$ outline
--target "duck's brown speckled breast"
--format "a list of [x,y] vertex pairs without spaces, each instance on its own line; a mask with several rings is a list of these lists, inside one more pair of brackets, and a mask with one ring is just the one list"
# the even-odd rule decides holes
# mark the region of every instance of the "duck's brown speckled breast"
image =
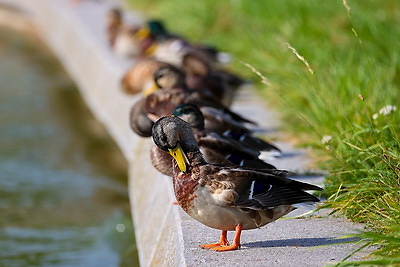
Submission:
[[177,200],[184,211],[188,212],[191,205],[196,195],[194,192],[199,185],[197,181],[192,179],[191,178],[190,174],[181,172],[180,173],[174,176],[174,185],[175,195]]

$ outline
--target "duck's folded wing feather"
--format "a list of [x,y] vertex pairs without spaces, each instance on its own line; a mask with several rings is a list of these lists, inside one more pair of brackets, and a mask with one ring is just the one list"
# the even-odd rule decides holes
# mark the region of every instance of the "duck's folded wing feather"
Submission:
[[320,200],[318,198],[306,192],[288,187],[282,186],[269,185],[268,184],[269,188],[261,192],[256,192],[256,186],[250,188],[247,194],[241,194],[237,201],[235,202],[235,206],[243,208],[260,209],[272,208],[277,206],[284,205],[290,205],[298,203],[311,202],[317,202]]
[[238,142],[234,140],[224,139],[219,135],[215,133],[208,133],[197,139],[197,143],[198,141],[199,146],[203,146],[210,147],[216,149],[219,153],[224,154],[241,154],[245,159],[252,158],[257,158],[260,152],[255,150],[247,149]]
[[223,180],[228,180],[233,184],[238,197],[233,204],[236,206],[245,208],[262,209],[274,207],[281,205],[289,205],[306,202],[318,202],[319,199],[303,190],[322,190],[319,187],[287,178],[288,171],[278,170],[252,171],[247,169],[230,168],[232,169],[218,172],[215,178]]

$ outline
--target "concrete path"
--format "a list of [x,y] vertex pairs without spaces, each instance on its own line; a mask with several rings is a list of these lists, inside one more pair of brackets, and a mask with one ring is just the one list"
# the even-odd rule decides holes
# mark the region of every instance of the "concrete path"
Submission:
[[[208,228],[190,218],[182,212],[179,206],[170,205],[174,198],[170,178],[163,176],[156,172],[149,161],[149,149],[151,141],[134,135],[128,125],[129,108],[137,99],[123,94],[119,87],[120,78],[126,70],[135,61],[118,59],[111,51],[106,43],[105,30],[105,15],[108,9],[115,4],[108,1],[82,1],[80,5],[72,6],[68,0],[0,0],[0,4],[21,8],[42,34],[43,38],[56,55],[77,84],[85,100],[97,118],[105,125],[120,147],[129,162],[129,186],[136,237],[142,266],[207,266],[215,265],[224,266],[321,266],[341,260],[358,246],[354,244],[340,244],[343,240],[335,239],[363,228],[342,218],[333,218],[326,215],[328,211],[319,212],[316,217],[297,219],[291,217],[310,211],[307,207],[300,208],[287,217],[260,229],[242,232],[242,250],[220,253],[199,249],[198,244],[217,242],[221,231]],[[275,135],[280,123],[276,115],[263,103],[258,99],[252,89],[247,89],[241,92],[233,106],[234,110],[255,120],[266,130],[267,135]],[[305,151],[295,149],[289,145],[278,140],[277,144],[283,151],[285,156],[270,162],[278,167],[298,172],[303,172],[308,161]],[[321,184],[324,177],[316,176],[299,176],[294,178],[310,183]],[[360,253],[352,257],[355,261],[366,254]],[[133,20],[141,20],[137,15],[132,15]]]

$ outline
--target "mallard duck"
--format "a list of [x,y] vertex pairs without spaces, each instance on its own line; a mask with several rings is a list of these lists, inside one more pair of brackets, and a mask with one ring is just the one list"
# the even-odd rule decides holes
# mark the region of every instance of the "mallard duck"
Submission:
[[130,25],[125,22],[123,16],[124,14],[121,8],[111,8],[107,13],[107,19],[106,28],[107,38],[110,46],[115,54],[120,57],[127,58],[136,57],[140,57],[148,54],[155,40],[154,36],[151,35],[147,29],[140,24],[134,24]]
[[[171,65],[160,67],[154,74],[154,80],[155,86],[152,86],[145,94],[150,96],[151,101],[147,101],[153,104],[147,106],[151,109],[156,109],[162,106],[169,105],[169,112],[178,105],[182,103],[191,103],[197,105],[201,110],[205,119],[205,128],[220,133],[226,133],[239,138],[243,138],[250,135],[251,131],[248,127],[248,123],[255,125],[255,123],[231,111],[227,108],[214,97],[203,91],[190,89],[185,82],[183,72]],[[156,93],[151,96],[149,95],[153,92]],[[164,112],[164,116],[169,114]],[[180,89],[176,91],[171,89]],[[181,89],[184,93],[180,92]]]
[[177,89],[178,90],[170,90],[166,91],[160,90],[138,100],[132,107],[130,113],[130,120],[131,128],[138,134],[144,137],[150,137],[151,128],[150,125],[153,125],[149,122],[154,122],[158,119],[163,116],[171,115],[174,108],[178,105],[184,103],[192,103],[199,106],[205,116],[207,124],[207,119],[209,116],[211,120],[224,118],[228,118],[232,123],[228,123],[224,120],[225,125],[228,129],[232,128],[229,126],[236,124],[238,129],[246,129],[245,126],[234,120],[246,120],[239,115],[232,112],[233,116],[215,108],[216,107],[208,106],[208,102],[201,101],[195,98],[181,90]]
[[121,84],[124,91],[129,94],[136,94],[142,92],[145,96],[161,88],[178,88],[190,91],[185,82],[185,74],[179,69],[168,63],[152,58],[141,58],[126,72],[121,81]]
[[[169,84],[158,85],[167,88],[178,87],[189,90],[191,88],[209,97],[213,97],[215,101],[221,102],[225,106],[229,106],[237,89],[247,82],[242,79],[228,72],[220,70],[211,71],[210,67],[202,60],[196,56],[189,54],[184,56],[183,71],[168,63],[152,58],[139,58],[131,68],[126,72],[121,81],[122,89],[129,94],[136,94],[142,91],[147,94],[157,89],[154,80],[155,72],[162,67],[168,67],[170,70],[160,70],[157,75],[163,74],[166,78],[163,80],[170,80]],[[168,77],[168,75],[175,75],[175,77]],[[109,38],[115,38],[111,34]]]
[[216,105],[220,106],[222,105],[218,99],[210,92],[206,89],[202,90],[198,90],[194,89],[188,87],[185,80],[185,73],[178,68],[170,64],[165,63],[161,63],[161,61],[156,61],[160,63],[158,68],[147,66],[147,69],[153,70],[153,86],[147,88],[143,93],[144,95],[148,95],[153,92],[160,89],[165,90],[175,89],[179,89],[193,94],[195,98],[201,99],[207,101]]
[[[227,251],[240,249],[240,239],[242,230],[255,229],[274,221],[295,209],[294,204],[306,202],[319,202],[318,198],[304,191],[307,190],[322,190],[320,187],[313,185],[289,179],[287,171],[279,170],[257,170],[240,167],[224,166],[210,164],[205,161],[200,151],[190,126],[180,118],[174,117],[163,117],[154,124],[152,131],[153,142],[161,149],[168,152],[174,158],[173,175],[173,182],[176,199],[184,211],[193,218],[207,226],[223,231],[219,243],[199,245],[203,248],[218,251]],[[230,246],[227,237],[227,231],[235,231],[235,238]]]
[[182,67],[182,60],[185,55],[189,53],[196,53],[209,63],[213,65],[227,64],[230,60],[230,55],[220,51],[214,47],[202,44],[196,44],[188,41],[183,37],[168,31],[164,23],[159,20],[148,20],[144,28],[149,32],[149,34],[155,38],[156,42],[154,42],[152,48],[147,51],[147,55],[151,56],[157,59],[171,64],[178,67]]
[[[154,121],[163,116],[171,115],[174,108],[180,104],[185,103],[189,103],[197,105],[205,115],[205,119],[210,118],[210,120],[220,120],[225,119],[226,121],[230,120],[232,125],[238,126],[229,128],[227,129],[237,128],[240,124],[243,129],[246,129],[244,123],[255,123],[226,108],[216,101],[195,91],[191,91],[180,87],[180,83],[181,79],[175,77],[174,75],[182,75],[181,72],[173,71],[169,71],[175,68],[170,66],[162,67],[155,72],[155,83],[160,90],[157,90],[153,92],[145,92],[145,96],[135,103],[131,110],[130,117],[131,128],[140,135],[143,136],[151,131],[149,120],[154,122]],[[172,84],[179,88],[166,89]],[[145,115],[149,119],[143,119]]]
[[[201,107],[205,106],[215,108],[215,113],[222,112],[225,118],[230,116],[232,119],[241,123],[246,123],[257,124],[252,121],[243,117],[237,113],[233,112],[227,107],[218,99],[214,96],[208,92],[206,88],[201,89],[201,90],[188,87],[185,81],[185,74],[177,68],[169,65],[161,67],[154,73],[154,80],[156,85],[157,91],[171,91],[171,89],[184,91],[183,92],[186,103],[192,103],[197,105]],[[177,103],[174,107],[178,105],[181,103]]]

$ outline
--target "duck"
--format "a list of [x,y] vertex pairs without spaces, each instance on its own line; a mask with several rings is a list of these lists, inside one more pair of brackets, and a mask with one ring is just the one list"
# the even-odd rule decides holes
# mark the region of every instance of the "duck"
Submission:
[[193,88],[189,88],[186,83],[186,75],[181,69],[163,61],[157,60],[153,58],[142,58],[137,61],[125,74],[121,80],[121,84],[124,91],[129,94],[136,94],[140,92],[145,96],[159,89],[180,89],[191,92],[201,94],[196,97],[207,98],[206,101],[215,102],[219,102],[211,92],[206,89],[202,90],[197,90]]
[[198,105],[205,119],[205,127],[209,130],[229,136],[238,140],[246,140],[246,143],[259,147],[265,146],[263,150],[273,149],[260,139],[256,139],[252,138],[257,123],[238,114],[232,111],[212,95],[207,92],[196,89],[192,89],[188,87],[184,79],[185,75],[181,70],[170,65],[163,66],[156,70],[154,74],[154,85],[144,94],[149,96],[152,92],[165,91],[169,91],[159,93],[151,96],[153,109],[167,104],[171,110],[178,105],[183,102],[176,97],[173,92],[176,89],[184,91],[185,103],[192,103]]
[[178,68],[166,62],[147,57],[148,58],[139,58],[132,67],[130,67],[121,79],[121,85],[124,92],[133,95],[140,93],[147,95],[159,89],[166,88],[180,88],[186,90],[190,88],[186,85],[185,80],[186,74]]
[[[184,72],[177,68],[169,65],[170,66],[163,66],[156,70],[154,74],[154,81],[156,86],[154,86],[152,91],[146,92],[146,96],[147,95],[155,91],[162,91],[167,93],[176,90],[175,92],[180,90],[184,96],[186,102],[194,103],[202,107],[204,106],[213,108],[214,116],[218,113],[222,113],[225,118],[229,117],[238,122],[243,123],[248,123],[256,125],[256,123],[232,111],[213,95],[205,88],[200,89],[196,88],[189,88],[185,81],[185,76]],[[177,103],[174,107],[178,105]]]
[[[152,129],[152,139],[159,148],[169,153],[173,158],[173,184],[176,200],[184,211],[194,219],[208,227],[221,230],[220,242],[198,245],[202,248],[220,252],[240,249],[241,243],[241,235],[243,230],[256,229],[274,221],[294,210],[297,203],[316,203],[320,199],[305,191],[310,190],[323,190],[318,186],[290,179],[288,171],[275,169],[262,170],[233,166],[226,166],[207,163],[200,151],[191,128],[188,123],[178,117],[166,116],[156,121]],[[227,231],[236,231],[232,244],[227,240]]]
[[[211,70],[211,67],[204,60],[190,53],[184,56],[183,65],[181,69],[169,63],[149,57],[138,57],[134,65],[128,69],[121,79],[121,83],[123,91],[128,94],[136,94],[140,92],[148,93],[157,89],[157,86],[154,81],[154,76],[157,70],[162,67],[166,67],[170,69],[168,74],[166,70],[164,75],[178,75],[169,79],[177,83],[169,86],[178,86],[182,88],[196,90],[217,100],[227,107],[231,105],[234,95],[238,89],[249,83],[238,76],[223,70]],[[173,80],[173,78],[178,79],[180,80]],[[111,34],[109,38],[113,38]],[[160,69],[159,73],[163,72]]]
[[170,32],[162,21],[157,19],[150,19],[143,28],[148,31],[149,35],[153,36],[155,39],[151,50],[147,51],[148,55],[157,59],[171,64],[177,67],[182,67],[182,61],[184,56],[189,53],[195,53],[214,66],[225,65],[231,61],[231,57],[228,53],[219,51],[216,47],[208,45],[190,42],[180,35]]
[[[243,146],[240,142],[234,139],[220,135],[214,132],[209,131],[204,128],[204,119],[200,110],[198,107],[192,104],[181,104],[174,109],[171,116],[179,117],[188,123],[191,127],[197,143],[202,154],[206,162],[215,164],[230,165],[235,165],[263,169],[274,169],[276,167],[258,158],[261,153],[256,148],[254,149]],[[155,145],[153,145],[150,152],[151,161],[154,167],[160,172],[168,176],[172,176],[172,157],[167,153],[159,148]]]
[[116,55],[121,58],[143,57],[148,55],[148,54],[152,53],[153,46],[155,39],[145,27],[141,24],[127,24],[124,20],[124,14],[123,9],[116,7],[110,9],[107,13],[106,28],[106,32],[109,45],[114,53]]
[[246,120],[238,114],[234,113],[230,114],[226,113],[225,110],[220,110],[215,107],[208,105],[210,104],[195,98],[181,90],[171,90],[165,91],[161,90],[150,94],[150,95],[141,98],[134,103],[130,111],[130,122],[131,128],[134,132],[143,137],[150,137],[151,127],[156,120],[163,116],[171,115],[174,108],[178,105],[184,103],[192,103],[198,105],[205,116],[205,118],[215,115],[217,117],[211,117],[212,120],[225,117],[230,120],[233,124],[226,123],[227,127],[230,125],[236,124],[238,128],[242,127],[246,130],[245,126],[241,126],[240,120]]
[[[175,77],[184,75],[179,70],[171,66],[165,66],[157,70],[154,74],[154,80],[157,90],[143,92],[144,96],[137,101],[130,110],[130,123],[133,131],[143,137],[150,137],[151,127],[149,121],[155,122],[158,119],[163,116],[171,115],[174,108],[180,104],[185,103],[189,103],[197,105],[205,115],[205,118],[218,119],[224,118],[231,121],[233,125],[239,125],[243,122],[243,128],[246,123],[253,124],[257,124],[243,117],[237,113],[233,112],[211,97],[202,94],[196,91],[192,91],[186,88],[184,82],[180,77]],[[144,116],[148,117],[145,120]]]

